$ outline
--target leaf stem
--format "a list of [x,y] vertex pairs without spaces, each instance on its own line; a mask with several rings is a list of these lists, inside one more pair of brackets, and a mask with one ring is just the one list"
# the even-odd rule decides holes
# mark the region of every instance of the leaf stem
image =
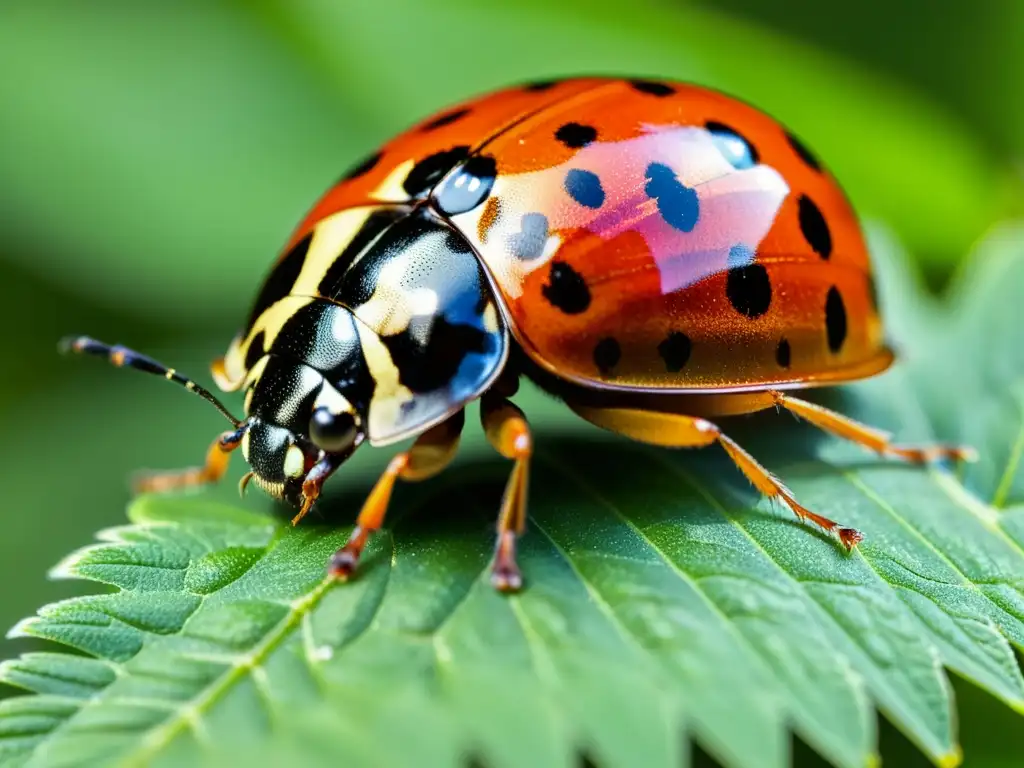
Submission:
[[290,611],[282,620],[250,653],[239,656],[217,681],[193,699],[174,716],[149,733],[137,749],[122,760],[119,765],[133,768],[146,765],[182,731],[199,723],[204,712],[245,675],[261,665],[264,661],[299,625],[336,581],[327,575],[312,591],[292,603]]

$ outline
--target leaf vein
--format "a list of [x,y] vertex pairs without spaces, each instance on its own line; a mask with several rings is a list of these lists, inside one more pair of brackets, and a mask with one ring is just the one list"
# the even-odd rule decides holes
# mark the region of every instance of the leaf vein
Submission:
[[[887,515],[919,541],[941,561],[947,565],[959,578],[959,585],[966,587],[984,599],[986,603],[1000,613],[1005,613],[1004,609],[993,603],[990,599],[961,569],[954,561],[934,544],[918,529],[897,513],[893,507],[853,473],[843,471],[842,476],[854,487]],[[953,586],[956,585],[921,576],[912,570],[915,575],[932,582]],[[920,591],[915,589],[914,591],[925,597]],[[953,616],[943,609],[944,614]],[[1019,621],[1022,617],[1014,617]],[[865,562],[870,559],[865,557]],[[874,570],[874,565],[869,563]],[[903,564],[899,566],[906,568]],[[878,573],[884,579],[883,575]]]
[[732,618],[723,612],[697,580],[681,568],[627,516],[619,509],[617,505],[581,477],[577,472],[558,465],[545,455],[542,460],[562,472],[615,515],[649,547],[670,570],[678,576],[683,583],[688,584],[705,605],[721,622],[726,632],[736,640],[738,645],[746,650],[756,663],[767,666],[772,680],[778,683],[778,679],[769,665],[765,665],[763,657],[738,628]]
[[334,583],[333,577],[325,577],[316,587],[303,598],[295,602],[289,612],[267,636],[248,654],[237,660],[211,685],[192,699],[186,707],[180,710],[177,716],[169,719],[150,732],[139,746],[124,759],[126,765],[145,765],[183,730],[190,726],[201,741],[200,731],[205,731],[200,721],[203,712],[214,703],[256,664],[261,663],[289,636],[304,616],[313,609]]
[[1024,401],[1018,396],[1016,400],[1020,425],[1005,468],[992,499],[991,505],[998,509],[1006,507],[1014,477],[1024,455]]

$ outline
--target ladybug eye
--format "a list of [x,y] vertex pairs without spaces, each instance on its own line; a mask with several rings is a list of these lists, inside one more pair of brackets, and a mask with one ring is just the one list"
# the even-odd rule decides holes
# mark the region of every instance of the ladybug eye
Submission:
[[333,413],[325,407],[320,407],[313,411],[310,423],[310,438],[316,446],[325,451],[335,453],[344,451],[352,447],[358,435],[358,429],[353,415],[349,412]]

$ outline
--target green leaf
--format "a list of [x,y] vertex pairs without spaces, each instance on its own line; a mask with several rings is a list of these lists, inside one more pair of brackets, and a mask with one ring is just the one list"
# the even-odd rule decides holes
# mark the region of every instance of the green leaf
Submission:
[[1020,410],[1011,396],[1024,382],[1021,336],[1013,299],[1024,285],[1024,230],[1007,227],[986,242],[945,305],[926,300],[885,231],[872,231],[892,337],[906,359],[893,373],[836,392],[826,401],[859,418],[894,429],[903,440],[976,438],[982,461],[961,473],[878,460],[772,412],[733,422],[728,430],[788,483],[803,502],[867,532],[854,555],[759,499],[717,450],[673,452],[631,444],[580,425],[557,403],[528,390],[518,399],[538,427],[529,534],[522,540],[521,564],[529,580],[525,592],[508,598],[494,593],[487,581],[494,518],[508,466],[488,455],[479,434],[469,434],[461,463],[436,481],[399,487],[386,530],[373,539],[357,579],[337,586],[324,578],[324,562],[345,539],[367,483],[341,481],[323,505],[327,521],[298,526],[207,497],[142,497],[129,508],[130,525],[103,532],[98,543],[68,557],[53,574],[107,584],[111,591],[50,604],[11,633],[58,642],[88,654],[29,653],[0,665],[0,679],[35,693],[0,701],[0,761],[13,765],[339,764],[458,765],[473,756],[489,766],[572,766],[581,751],[600,766],[678,766],[688,763],[690,736],[728,768],[779,768],[789,763],[791,731],[834,766],[874,765],[879,755],[875,708],[937,765],[955,765],[961,758],[949,670],[1024,714],[1024,681],[1013,650],[1024,648],[1024,507],[1019,470]]

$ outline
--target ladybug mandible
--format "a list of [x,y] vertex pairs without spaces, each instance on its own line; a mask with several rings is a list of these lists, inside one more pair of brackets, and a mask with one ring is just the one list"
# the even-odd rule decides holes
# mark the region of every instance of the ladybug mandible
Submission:
[[515,559],[515,538],[524,531],[531,434],[524,414],[508,400],[525,374],[593,424],[646,443],[676,448],[720,444],[755,487],[854,547],[862,534],[801,506],[786,487],[708,419],[778,407],[877,452],[915,462],[970,457],[969,449],[950,446],[907,447],[890,444],[889,435],[786,393],[795,389],[851,381],[880,373],[894,360],[884,343],[867,250],[854,213],[839,187],[800,141],[761,111],[716,92],[675,82],[589,78],[533,83],[467,101],[410,129],[348,172],[300,223],[260,290],[250,316],[212,373],[221,390],[245,390],[245,420],[236,419],[204,388],[147,357],[83,337],[65,342],[71,351],[107,356],[115,364],[162,375],[213,402],[233,424],[212,445],[203,468],[148,478],[141,489],[162,490],[216,481],[224,474],[230,453],[239,447],[252,470],[242,479],[297,507],[296,523],[311,509],[324,483],[363,441],[379,447],[415,436],[413,447],[394,456],[363,506],[349,541],[330,561],[331,572],[342,578],[352,574],[369,535],[382,526],[394,482],[422,480],[441,471],[456,453],[466,403],[479,398],[484,431],[497,452],[514,462],[500,511],[492,581],[499,590],[516,590],[522,581]]

